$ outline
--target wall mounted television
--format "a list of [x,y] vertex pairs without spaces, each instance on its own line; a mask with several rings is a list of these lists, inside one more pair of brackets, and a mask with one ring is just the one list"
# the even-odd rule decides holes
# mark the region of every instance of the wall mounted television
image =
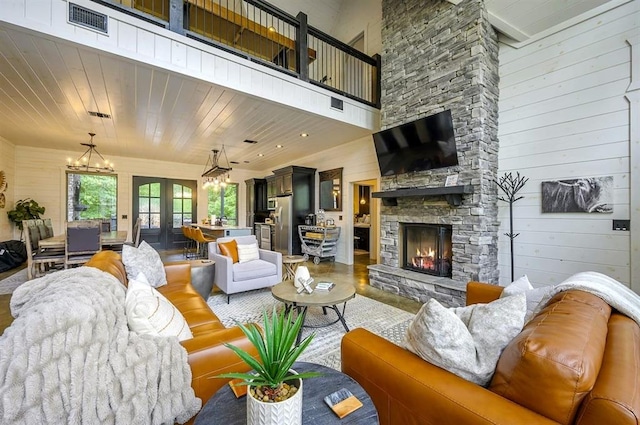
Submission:
[[458,159],[451,111],[447,110],[437,114],[429,116],[385,130],[373,134],[374,142],[380,170],[382,176],[388,176],[458,165]]

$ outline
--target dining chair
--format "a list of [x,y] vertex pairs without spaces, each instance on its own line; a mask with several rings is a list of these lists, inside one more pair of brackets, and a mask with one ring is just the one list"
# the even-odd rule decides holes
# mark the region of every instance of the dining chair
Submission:
[[28,280],[41,276],[46,273],[53,270],[56,264],[64,265],[65,259],[64,251],[44,250],[40,249],[39,242],[41,238],[39,230],[36,225],[27,225],[23,222],[23,228],[25,236],[25,242],[27,254],[27,274]]
[[111,230],[111,220],[109,219],[102,219],[101,224],[101,232],[105,233],[106,232],[110,232]]
[[65,253],[65,260],[64,258],[65,269],[72,265],[81,265],[88,261],[93,255],[101,250],[101,220],[83,220],[79,221],[66,222]]
[[141,224],[142,218],[138,217],[133,227],[132,236],[132,242],[133,246],[138,247],[140,243],[141,231]]

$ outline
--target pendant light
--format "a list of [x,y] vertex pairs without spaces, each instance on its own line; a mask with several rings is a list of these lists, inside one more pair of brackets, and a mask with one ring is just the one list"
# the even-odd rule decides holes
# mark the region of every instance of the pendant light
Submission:
[[366,204],[366,200],[364,196],[364,193],[365,191],[363,186],[359,185],[360,201],[358,202],[362,205]]

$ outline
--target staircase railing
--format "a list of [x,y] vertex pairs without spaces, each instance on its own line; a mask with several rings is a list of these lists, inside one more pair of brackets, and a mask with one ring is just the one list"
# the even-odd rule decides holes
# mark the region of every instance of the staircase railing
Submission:
[[380,108],[380,55],[371,57],[308,25],[307,16],[303,13],[293,16],[261,0],[93,0],[199,41],[243,57],[366,104]]

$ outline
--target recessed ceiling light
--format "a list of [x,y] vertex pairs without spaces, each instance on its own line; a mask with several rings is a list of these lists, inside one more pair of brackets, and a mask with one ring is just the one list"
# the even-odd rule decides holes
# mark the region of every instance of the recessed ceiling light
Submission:
[[278,149],[283,148],[283,145],[278,144],[277,146],[276,144],[276,148]]
[[260,153],[256,156],[261,157],[265,156],[263,155],[265,154]]
[[307,133],[301,133],[300,136],[304,138],[304,137],[308,137],[310,135]]

